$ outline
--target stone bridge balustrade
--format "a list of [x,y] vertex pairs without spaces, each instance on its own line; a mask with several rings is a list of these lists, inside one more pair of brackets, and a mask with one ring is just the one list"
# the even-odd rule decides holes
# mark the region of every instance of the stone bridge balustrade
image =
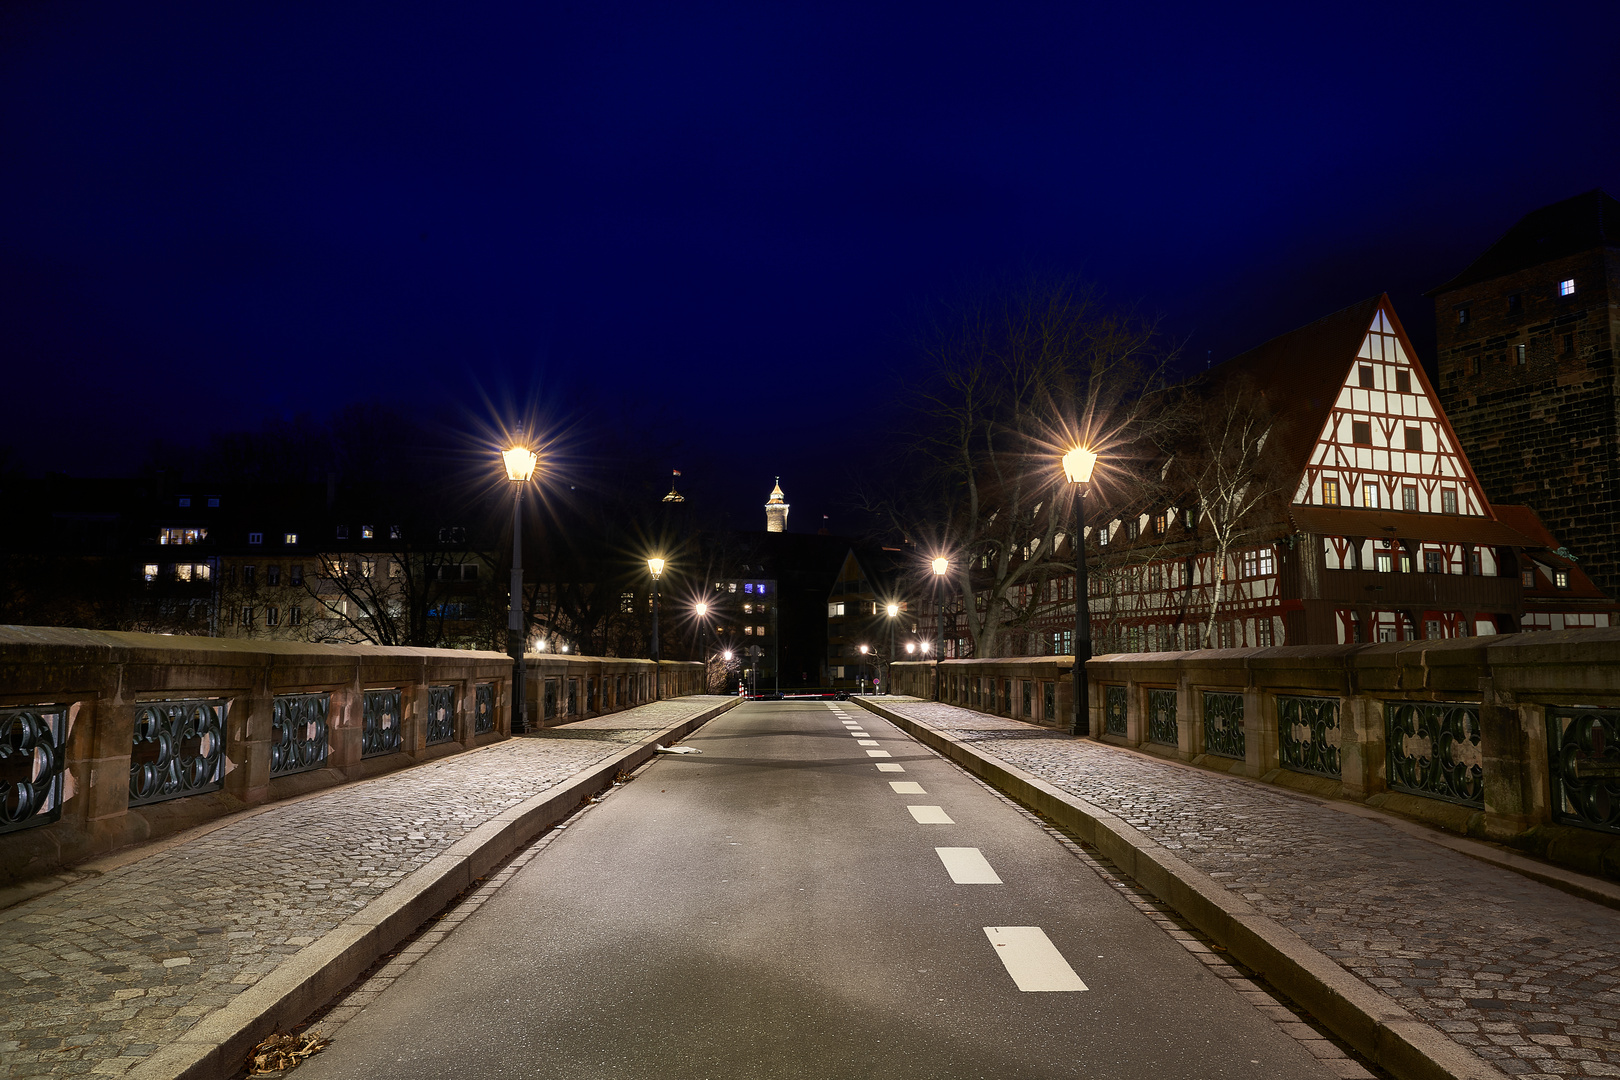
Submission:
[[[1106,655],[1087,663],[1092,737],[1121,746],[1330,798],[1350,798],[1454,831],[1509,844],[1578,869],[1620,879],[1620,628],[1393,643]],[[1066,656],[942,661],[937,666],[941,702],[1065,730],[1072,724],[1072,662]],[[934,698],[934,663],[896,662],[893,688],[899,693]]]
[[[156,839],[251,807],[461,752],[509,737],[513,661],[499,652],[253,641],[0,625],[0,885],[22,881],[131,844]],[[614,693],[595,698],[594,716],[653,700],[652,662],[532,654],[527,658],[531,725],[544,701],[536,691],[548,681],[601,680],[611,672]],[[664,697],[701,693],[703,664],[664,663]]]

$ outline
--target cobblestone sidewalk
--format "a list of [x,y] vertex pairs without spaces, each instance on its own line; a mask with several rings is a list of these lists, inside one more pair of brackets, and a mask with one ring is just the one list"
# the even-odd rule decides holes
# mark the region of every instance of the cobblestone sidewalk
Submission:
[[485,821],[658,731],[729,699],[706,696],[669,700],[521,737],[267,810],[0,912],[0,1078],[120,1074],[329,931]]
[[1021,723],[950,706],[896,697],[882,703],[1108,810],[1233,890],[1350,971],[1511,1075],[1538,1078],[1573,1076],[1620,1077],[1620,913],[1396,830],[1288,792],[1175,765]]

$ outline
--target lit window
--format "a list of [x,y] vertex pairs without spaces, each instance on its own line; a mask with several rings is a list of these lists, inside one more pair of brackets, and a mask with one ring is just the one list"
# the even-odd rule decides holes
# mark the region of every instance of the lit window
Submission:
[[289,546],[297,544],[298,540],[298,534],[290,532],[284,535],[284,543]]
[[360,561],[359,565],[360,569],[359,576],[364,579],[370,579],[374,577],[376,573],[376,564],[375,560],[365,559]]
[[828,604],[828,611],[829,617],[839,617],[845,614],[845,602],[833,602]]
[[143,575],[145,581],[150,582],[157,580],[159,572],[159,564],[144,564]]
[[744,626],[744,633],[747,635],[752,636],[753,632],[753,626]]
[[1376,570],[1381,573],[1389,573],[1393,572],[1393,559],[1391,553],[1380,553],[1376,555]]
[[175,576],[177,581],[189,582],[192,578],[192,568],[191,564],[177,564],[175,567]]
[[1366,445],[1370,446],[1372,442],[1370,421],[1352,421],[1352,442],[1357,445]]
[[1404,485],[1402,488],[1402,500],[1403,510],[1410,511],[1415,511],[1418,509],[1417,500],[1417,488],[1413,485]]
[[744,593],[753,593],[754,589],[754,585],[751,583],[746,583],[744,586]]
[[169,527],[160,529],[159,540],[160,545],[174,545],[195,544],[206,538],[207,530],[203,528],[191,528]]
[[1264,577],[1275,573],[1275,561],[1274,550],[1270,548],[1263,548],[1259,553],[1259,574]]
[[1455,489],[1446,488],[1442,490],[1442,512],[1448,514],[1454,514],[1458,513],[1457,493]]
[[1411,375],[1409,371],[1396,371],[1396,388],[1398,393],[1411,393]]
[[1330,506],[1336,506],[1340,504],[1339,483],[1336,478],[1326,478],[1322,480],[1323,500],[1323,505]]
[[1167,529],[1167,514],[1158,514],[1154,520],[1154,535],[1163,536]]
[[756,636],[765,636],[765,626],[757,626],[755,629]]
[[251,545],[261,545],[263,542],[263,532],[250,532],[248,535],[248,543]]
[[754,608],[753,604],[749,603],[744,603],[743,608],[745,613],[753,613]]
[[1560,296],[1571,296],[1575,294],[1575,280],[1573,278],[1560,280],[1558,288]]
[[766,590],[766,583],[759,583],[756,588],[756,592],[759,596],[765,594]]
[[1554,571],[1553,577],[1555,587],[1559,589],[1567,589],[1569,586],[1569,572],[1564,569],[1559,569]]
[[361,535],[363,539],[370,539],[374,538],[374,530],[372,526],[367,525],[363,525],[361,531]]
[[1521,343],[1514,346],[1514,353],[1517,365],[1522,366],[1526,364],[1526,345]]
[[177,506],[184,508],[189,508],[191,504],[191,499],[188,497],[179,497],[177,501]]
[[1097,530],[1098,540],[1099,546],[1108,546],[1109,540],[1110,526],[1105,525]]
[[220,501],[218,497],[211,497],[207,499],[207,506],[211,508],[218,508],[220,504]]
[[728,591],[732,593],[736,593],[736,584],[737,583],[733,582],[728,584]]
[[211,580],[212,574],[212,568],[211,564],[205,563],[200,564],[195,564],[193,568],[194,578],[200,581],[207,581]]
[[1379,504],[1379,494],[1377,482],[1365,482],[1363,485],[1363,506],[1367,508],[1378,508]]

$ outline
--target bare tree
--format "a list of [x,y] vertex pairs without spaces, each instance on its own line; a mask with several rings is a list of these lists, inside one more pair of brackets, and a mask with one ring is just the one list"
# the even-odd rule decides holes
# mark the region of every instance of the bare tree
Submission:
[[[468,549],[461,529],[444,530],[444,543],[410,544],[400,537],[385,551],[323,554],[319,574],[305,578],[305,589],[316,605],[307,633],[314,639],[389,645],[436,647],[452,644],[453,631],[470,627],[476,640],[479,630],[492,623],[489,612],[494,606],[495,559],[488,553]],[[492,647],[492,642],[473,640],[474,644]]]
[[994,289],[932,321],[920,350],[927,370],[911,399],[911,485],[866,501],[898,531],[952,555],[951,587],[976,656],[1000,656],[1013,645],[1007,633],[1076,600],[1055,597],[1048,583],[1068,574],[1068,556],[1059,561],[1060,542],[1073,528],[1073,501],[1059,464],[1062,452],[1077,441],[1102,450],[1106,458],[1093,487],[1118,500],[1133,484],[1135,450],[1165,367],[1174,355],[1156,321],[1108,307],[1090,288],[1073,279],[1031,280],[1019,287]]

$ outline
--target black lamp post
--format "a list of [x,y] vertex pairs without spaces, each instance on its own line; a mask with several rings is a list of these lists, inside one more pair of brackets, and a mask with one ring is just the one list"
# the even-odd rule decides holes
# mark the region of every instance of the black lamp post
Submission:
[[883,694],[888,695],[892,693],[892,665],[894,661],[895,647],[895,622],[900,610],[899,604],[893,603],[888,603],[885,609],[888,620],[888,650],[886,656],[884,679]]
[[949,570],[949,562],[943,555],[932,559],[931,566],[934,577],[934,600],[936,612],[936,638],[934,654],[934,699],[937,703],[941,698],[941,689],[939,679],[938,665],[943,653],[943,609],[941,601],[942,583]]
[[521,498],[524,488],[533,475],[537,462],[537,454],[521,443],[521,427],[518,433],[520,441],[502,453],[507,475],[514,491],[513,546],[509,603],[508,638],[509,652],[516,662],[512,698],[511,733],[526,733],[526,631],[522,614],[523,575],[521,557]]
[[652,618],[651,651],[654,664],[655,700],[661,700],[661,666],[659,636],[659,611],[658,580],[666,562],[662,558],[650,557],[648,563],[652,576]]
[[1085,520],[1084,499],[1098,455],[1083,447],[1076,447],[1063,455],[1062,462],[1068,481],[1076,486],[1076,524],[1073,538],[1076,560],[1075,597],[1076,612],[1074,649],[1075,663],[1073,674],[1075,700],[1073,734],[1077,737],[1089,736],[1089,686],[1085,666],[1091,655],[1091,643],[1087,573],[1085,554]]

